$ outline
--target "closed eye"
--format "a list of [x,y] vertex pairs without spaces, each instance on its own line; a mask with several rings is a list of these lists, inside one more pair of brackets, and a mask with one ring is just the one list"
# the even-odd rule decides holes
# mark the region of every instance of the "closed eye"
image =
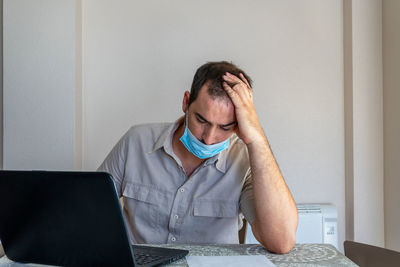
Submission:
[[[228,131],[233,130],[231,129],[237,125],[237,122],[231,122],[231,123],[219,126],[222,130],[227,132]],[[199,123],[203,124],[208,123],[210,125],[212,124],[203,117],[200,114],[196,113],[195,114],[196,118]]]
[[219,127],[224,131],[229,131],[233,128],[231,127],[227,128],[225,127]]
[[221,125],[220,128],[225,131],[229,131],[233,129],[233,128],[237,126],[237,122],[233,122],[231,123],[230,123],[226,125]]
[[208,121],[199,114],[196,113],[196,117],[198,122],[203,123],[208,123]]
[[198,122],[202,123],[206,123],[208,122],[203,119],[199,117],[197,117]]

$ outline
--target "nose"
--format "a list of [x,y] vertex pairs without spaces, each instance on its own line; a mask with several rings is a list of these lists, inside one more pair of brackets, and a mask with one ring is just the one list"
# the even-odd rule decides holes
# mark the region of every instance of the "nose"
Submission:
[[202,142],[206,144],[207,145],[209,145],[217,143],[217,140],[216,131],[215,127],[206,127],[208,128],[204,129],[202,137]]

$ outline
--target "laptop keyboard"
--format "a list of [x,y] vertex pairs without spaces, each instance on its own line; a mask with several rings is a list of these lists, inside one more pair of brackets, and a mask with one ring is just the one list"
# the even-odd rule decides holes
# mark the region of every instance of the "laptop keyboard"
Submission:
[[136,252],[134,253],[135,257],[135,260],[138,265],[143,265],[148,264],[150,263],[161,259],[165,257],[164,256],[156,255],[152,255],[145,253]]
[[188,254],[188,251],[186,250],[175,249],[145,246],[139,245],[132,245],[134,257],[137,264],[137,266],[151,266],[161,264],[167,264],[175,261],[184,257]]

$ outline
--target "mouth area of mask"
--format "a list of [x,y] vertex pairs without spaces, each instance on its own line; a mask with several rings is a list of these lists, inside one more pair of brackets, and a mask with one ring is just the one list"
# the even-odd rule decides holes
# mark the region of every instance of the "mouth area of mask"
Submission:
[[185,129],[183,134],[180,139],[180,140],[189,152],[190,152],[197,157],[201,159],[204,159],[212,157],[217,154],[229,147],[229,138],[224,141],[221,142],[216,144],[208,145],[205,144],[196,138],[190,131],[188,127],[188,114],[186,111],[185,118]]

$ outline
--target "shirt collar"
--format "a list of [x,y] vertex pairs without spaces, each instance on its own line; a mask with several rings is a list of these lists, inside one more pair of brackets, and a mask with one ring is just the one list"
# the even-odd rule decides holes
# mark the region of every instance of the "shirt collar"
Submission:
[[227,172],[226,171],[226,160],[229,148],[228,148],[224,150],[217,155],[218,157],[218,158],[215,164],[216,168],[223,173]]
[[[172,141],[173,135],[178,128],[184,121],[184,116],[182,116],[168,127],[164,130],[155,143],[152,150],[148,152],[150,154],[163,147],[167,153],[172,151]],[[218,154],[206,160],[204,163],[205,166],[212,164],[215,164],[215,167],[220,171],[224,173],[226,172],[226,160],[228,152],[230,148],[229,146],[228,148],[224,150]],[[230,139],[232,139],[233,135]]]
[[159,149],[163,147],[166,149],[167,148],[171,148],[172,150],[172,139],[173,135],[177,129],[183,122],[184,117],[181,117],[173,123],[163,131],[155,143],[152,150],[148,153],[152,153]]

